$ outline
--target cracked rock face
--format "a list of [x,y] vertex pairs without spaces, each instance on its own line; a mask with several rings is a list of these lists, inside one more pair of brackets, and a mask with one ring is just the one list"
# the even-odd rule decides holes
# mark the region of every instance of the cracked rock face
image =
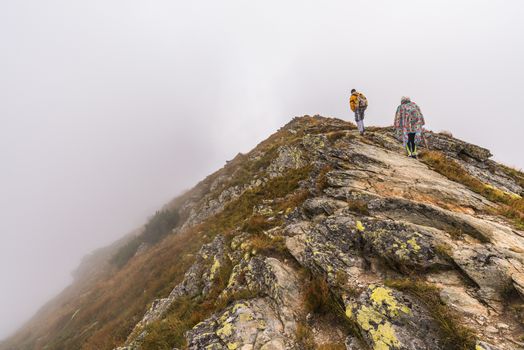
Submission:
[[283,324],[280,320],[276,306],[269,298],[240,301],[227,309],[222,314],[217,317],[215,316],[195,326],[188,334],[188,346],[190,350],[209,349],[259,349],[263,348],[268,349],[285,349],[287,344],[292,343],[286,334],[286,330]]
[[274,258],[259,259],[254,257],[245,267],[247,288],[265,296],[247,300],[240,300],[231,305],[221,315],[215,315],[194,327],[187,335],[189,349],[252,349],[294,349],[294,336],[296,331],[298,315],[301,305],[297,303],[300,299],[299,281],[294,270]]

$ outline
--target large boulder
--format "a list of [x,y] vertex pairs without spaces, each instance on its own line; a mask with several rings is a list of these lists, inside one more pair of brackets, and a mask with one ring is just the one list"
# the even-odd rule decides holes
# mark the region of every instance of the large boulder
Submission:
[[405,350],[445,350],[441,343],[438,331],[438,326],[429,313],[418,301],[409,296],[381,285],[371,285],[355,300],[346,300],[346,316],[357,324],[365,341],[370,348],[380,350],[398,349]]

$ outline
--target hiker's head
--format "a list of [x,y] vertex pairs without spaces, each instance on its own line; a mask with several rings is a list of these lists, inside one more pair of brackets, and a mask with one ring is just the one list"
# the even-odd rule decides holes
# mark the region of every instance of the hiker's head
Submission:
[[401,102],[402,104],[405,103],[411,102],[410,97],[406,96],[404,96],[401,98]]
[[352,89],[351,91],[351,95],[352,94],[356,93],[356,89]]

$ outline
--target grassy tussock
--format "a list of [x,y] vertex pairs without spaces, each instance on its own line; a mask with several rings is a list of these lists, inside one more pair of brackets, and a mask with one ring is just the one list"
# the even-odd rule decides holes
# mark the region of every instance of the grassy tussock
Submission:
[[[347,318],[345,307],[341,298],[337,296],[324,278],[316,275],[310,277],[304,288],[304,297],[303,301],[306,311],[314,314],[320,317],[326,317],[331,319],[345,329],[346,332],[359,339],[363,339],[357,324],[354,321]],[[307,271],[303,273],[307,275]]]
[[320,171],[318,176],[317,176],[315,184],[316,189],[319,193],[323,193],[321,192],[328,187],[328,181],[327,174],[333,169],[331,165],[325,165]]
[[346,203],[348,203],[348,209],[356,213],[368,216],[370,215],[369,210],[365,201],[361,200],[350,200]]
[[300,349],[307,350],[315,350],[315,344],[313,332],[312,330],[307,324],[303,323],[299,323],[296,330],[295,335],[297,343],[300,347]]
[[327,134],[327,136],[328,140],[332,143],[334,143],[338,140],[348,135],[347,131],[335,131]]
[[246,222],[243,226],[243,230],[249,233],[257,234],[268,230],[275,227],[275,219],[271,220],[267,217],[262,215],[252,215]]
[[272,238],[266,235],[262,234],[258,234],[251,237],[248,241],[249,246],[253,250],[258,254],[266,256],[280,257],[287,258],[292,258],[288,251],[283,237],[274,237]]
[[514,168],[502,165],[500,165],[500,169],[507,175],[512,178],[523,188],[524,188],[524,173]]
[[288,212],[302,204],[310,195],[309,191],[307,190],[300,190],[298,191],[285,197],[282,201],[278,202],[275,208],[279,211],[283,211]]
[[329,286],[325,279],[317,277],[313,277],[306,286],[304,292],[304,304],[307,311],[317,314],[326,314],[331,312],[332,308],[332,298]]
[[426,308],[430,313],[432,317],[437,323],[439,327],[444,348],[450,350],[469,350],[475,348],[475,333],[470,329],[464,326],[461,318],[452,310],[446,305],[441,300],[438,288],[430,284],[418,280],[402,279],[397,280],[388,280],[385,284],[389,287],[396,289],[409,294],[417,298]]
[[452,247],[445,243],[441,243],[436,245],[435,248],[436,253],[442,258],[446,260],[450,260],[453,255]]
[[484,183],[472,176],[457,163],[440,152],[434,151],[427,151],[420,154],[420,159],[432,169],[443,175],[453,181],[463,184],[471,190],[483,196],[489,200],[496,203],[500,206],[495,213],[506,217],[512,220],[519,229],[524,229],[524,199],[504,192]]
[[225,300],[219,299],[219,295],[227,285],[232,269],[232,265],[230,261],[222,265],[211,290],[204,298],[198,297],[192,299],[188,297],[183,297],[176,300],[171,306],[165,318],[161,320],[154,322],[147,327],[147,334],[141,342],[141,348],[145,350],[170,350],[174,347],[186,346],[185,332],[210,316],[215,312],[225,307],[230,300]]

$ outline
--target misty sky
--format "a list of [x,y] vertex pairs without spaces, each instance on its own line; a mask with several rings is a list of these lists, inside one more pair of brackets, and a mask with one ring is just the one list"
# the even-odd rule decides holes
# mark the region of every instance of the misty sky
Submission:
[[483,1],[479,0],[286,1],[64,0],[0,0],[0,338],[4,338],[70,281],[70,273],[85,254],[116,239],[143,223],[158,207],[241,152],[246,152],[294,116],[315,113],[352,120],[347,101],[351,87],[365,92],[370,102],[365,121],[368,125],[390,125],[401,96],[408,95],[421,106],[429,129],[451,131],[455,136],[489,148],[498,160],[520,168],[524,167],[524,114],[522,106],[524,91],[524,2],[520,0]]

